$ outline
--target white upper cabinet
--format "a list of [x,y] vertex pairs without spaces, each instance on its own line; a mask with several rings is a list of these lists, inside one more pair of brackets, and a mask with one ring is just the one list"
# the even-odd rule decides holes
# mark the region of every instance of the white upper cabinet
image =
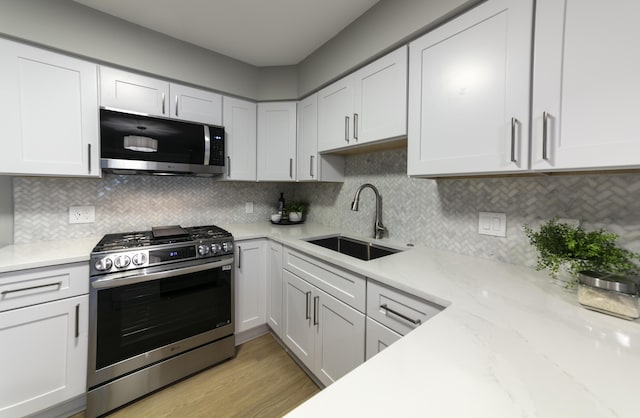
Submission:
[[297,112],[297,179],[300,181],[310,181],[317,180],[318,176],[318,121],[317,117],[318,113],[317,98],[317,93],[303,100],[298,103]]
[[258,104],[257,150],[258,154],[257,175],[259,181],[294,181],[296,177],[296,102],[268,102]]
[[528,169],[528,146],[530,86],[530,54],[532,38],[533,5],[531,0],[490,0],[446,24],[428,33],[410,44],[409,81],[408,175],[436,176],[464,174],[517,172]]
[[407,47],[405,46],[379,59],[354,73],[353,78],[353,91],[354,95],[353,108],[353,125],[355,130],[351,133],[355,144],[365,143],[381,139],[405,136],[407,132]]
[[95,64],[0,38],[0,90],[2,98],[0,102],[0,123],[2,127],[2,152],[0,156],[0,174],[56,175],[63,176],[99,176],[99,136],[97,68]]
[[159,116],[169,116],[169,82],[107,67],[100,66],[100,102],[101,106]]
[[219,94],[174,83],[170,83],[170,113],[171,117],[218,126],[222,125],[222,96]]
[[318,150],[322,152],[340,149],[373,141],[405,136],[407,132],[407,47],[403,46],[346,77],[337,81],[319,92],[318,101]]
[[336,155],[322,155],[318,153],[318,95],[316,93],[299,102],[297,106],[297,181],[315,181],[338,182],[344,181],[344,157]]
[[112,68],[100,66],[100,102],[101,106],[127,111],[138,112],[155,116],[161,116],[213,125],[222,125],[222,95],[187,86]]
[[342,148],[349,145],[351,140],[351,131],[353,120],[353,96],[352,79],[350,75],[321,90],[318,94],[318,151],[322,152],[324,151]]
[[640,3],[633,0],[617,0],[606,2],[584,1],[538,0],[535,32],[532,123],[532,166],[535,171],[542,171],[640,167],[640,133],[637,122],[640,111],[640,83],[638,79],[640,72],[640,27],[637,22],[640,11]]
[[255,181],[257,178],[256,163],[256,129],[257,107],[255,103],[224,96],[223,101],[223,124],[226,136],[225,147],[227,155],[225,179],[230,180]]

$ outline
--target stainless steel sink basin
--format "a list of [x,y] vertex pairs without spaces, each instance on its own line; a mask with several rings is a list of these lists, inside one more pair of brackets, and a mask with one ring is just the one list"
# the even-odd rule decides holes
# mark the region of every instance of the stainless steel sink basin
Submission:
[[372,260],[378,258],[393,254],[402,251],[400,250],[379,245],[375,243],[363,241],[339,235],[313,239],[308,240],[307,242],[350,256],[366,261]]

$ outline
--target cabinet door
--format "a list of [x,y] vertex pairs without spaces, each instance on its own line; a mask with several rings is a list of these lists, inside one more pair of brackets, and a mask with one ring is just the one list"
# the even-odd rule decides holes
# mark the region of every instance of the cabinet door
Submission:
[[266,260],[266,242],[261,240],[236,241],[235,293],[235,329],[236,333],[251,329],[266,323]]
[[366,360],[368,360],[401,338],[403,336],[396,332],[371,319],[372,318],[366,317]]
[[99,176],[99,128],[98,117],[97,68],[95,64],[6,40],[0,39],[0,89],[2,96],[0,103],[0,122],[2,126],[2,152],[0,156],[0,174],[58,175],[65,176]]
[[532,34],[532,0],[489,0],[452,21],[432,31],[410,44],[409,83],[408,169],[409,175],[447,175],[481,173],[515,172],[528,169],[528,130],[531,40]]
[[365,315],[319,290],[315,290],[313,297],[313,320],[315,336],[314,373],[323,384],[329,385],[365,361]]
[[225,179],[232,180],[255,181],[257,172],[256,149],[257,144],[256,137],[256,129],[257,107],[255,103],[224,96],[223,101],[223,124],[225,128],[227,157]]
[[283,308],[283,272],[282,268],[283,252],[283,248],[282,244],[269,241],[268,250],[268,266],[267,289],[267,323],[273,331],[278,337],[282,338],[283,320],[282,312]]
[[150,115],[169,116],[169,83],[165,81],[107,67],[100,66],[100,100],[101,106],[129,111],[145,113]]
[[534,169],[547,171],[573,169],[640,167],[640,133],[637,127],[637,119],[640,112],[639,96],[640,52],[638,45],[640,34],[637,18],[640,13],[640,3],[632,0],[617,0],[608,2],[553,0],[538,0],[536,4],[536,31],[534,50],[532,129],[532,165]]
[[258,131],[257,135],[258,143],[258,180],[267,181],[295,181],[296,159],[296,102],[274,102],[272,103],[258,103]]
[[171,82],[170,87],[171,100],[170,98],[170,113],[171,117],[207,124],[216,125],[222,125],[222,96],[212,92],[172,83]]
[[407,46],[403,47],[379,59],[354,73],[353,77],[354,95],[353,122],[354,132],[352,132],[353,141],[357,144],[395,137],[406,136],[407,130]]
[[352,118],[353,104],[353,80],[351,75],[344,78],[321,90],[318,94],[318,151],[322,152],[336,149],[343,148],[353,143],[352,132],[353,134],[353,122]]
[[4,312],[0,314],[0,355],[3,361],[2,379],[0,379],[0,416],[26,416],[70,399],[84,393],[86,389],[88,314],[88,296],[84,295]]
[[318,180],[318,118],[317,93],[303,100],[298,103],[297,114],[297,128],[298,132],[297,137],[297,163],[297,181],[309,181]]
[[299,278],[290,272],[283,270],[283,281],[284,285],[283,302],[283,308],[284,342],[287,346],[306,367],[312,370],[314,366],[314,332],[315,328],[312,327],[312,294],[315,288],[305,281]]

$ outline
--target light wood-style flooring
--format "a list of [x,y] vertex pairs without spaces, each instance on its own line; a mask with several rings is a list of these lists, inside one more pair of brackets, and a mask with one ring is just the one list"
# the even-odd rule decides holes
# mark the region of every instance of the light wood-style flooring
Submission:
[[[148,417],[280,417],[318,392],[319,388],[313,382],[296,364],[269,333],[237,347],[237,354],[235,358],[204,371],[133,403],[111,414],[112,418]],[[72,418],[84,418],[84,412],[73,416]]]

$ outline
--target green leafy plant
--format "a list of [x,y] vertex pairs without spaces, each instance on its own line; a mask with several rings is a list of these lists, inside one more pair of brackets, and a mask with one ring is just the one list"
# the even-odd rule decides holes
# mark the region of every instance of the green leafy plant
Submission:
[[305,213],[307,211],[309,204],[305,202],[301,201],[290,201],[292,202],[288,202],[285,206],[285,209],[288,213],[295,212]]
[[574,279],[569,285],[574,285],[581,272],[590,271],[627,276],[637,275],[639,270],[634,260],[640,260],[640,255],[616,246],[617,235],[601,229],[593,231],[585,231],[582,225],[575,226],[558,222],[556,217],[541,225],[537,232],[527,225],[523,227],[530,242],[538,251],[536,270],[548,269],[552,278],[557,278],[561,267],[565,266]]

